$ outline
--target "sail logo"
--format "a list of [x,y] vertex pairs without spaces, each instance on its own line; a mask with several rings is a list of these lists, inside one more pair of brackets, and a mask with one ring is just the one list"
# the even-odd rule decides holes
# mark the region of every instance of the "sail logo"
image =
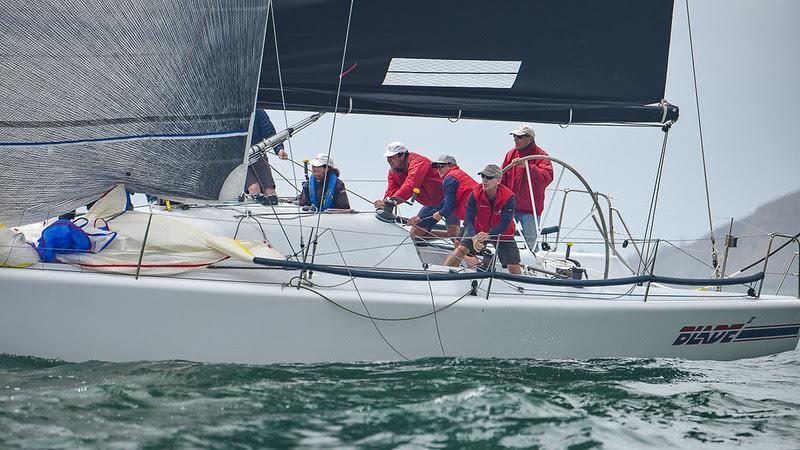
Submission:
[[725,325],[686,326],[682,327],[677,338],[672,345],[690,345],[722,343],[727,343],[734,340],[744,326],[744,322],[739,324]]
[[692,326],[683,326],[672,345],[687,345],[721,344],[733,342],[744,342],[781,339],[796,338],[800,335],[800,323],[757,326],[750,326],[752,319],[746,323]]
[[382,84],[389,86],[412,86],[458,88],[480,88],[511,89],[514,85],[523,61],[503,60],[478,60],[432,59],[392,57]]

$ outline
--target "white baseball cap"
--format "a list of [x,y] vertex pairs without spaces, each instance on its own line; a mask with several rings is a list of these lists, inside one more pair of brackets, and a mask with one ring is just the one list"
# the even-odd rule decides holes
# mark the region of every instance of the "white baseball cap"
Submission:
[[517,128],[510,133],[511,134],[518,136],[522,136],[527,135],[533,138],[535,138],[535,133],[533,129],[530,125],[526,124],[520,124]]
[[408,153],[408,150],[404,144],[400,142],[396,141],[387,145],[385,152],[383,154],[384,157],[389,157],[394,156],[401,153]]
[[323,153],[319,153],[309,162],[311,166],[316,167],[326,166],[335,167],[332,159],[328,155]]

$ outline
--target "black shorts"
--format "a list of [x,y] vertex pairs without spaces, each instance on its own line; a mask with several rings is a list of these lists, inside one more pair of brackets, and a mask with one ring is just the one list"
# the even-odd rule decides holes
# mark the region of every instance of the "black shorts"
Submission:
[[260,184],[261,188],[275,188],[276,185],[273,178],[271,168],[269,165],[266,157],[265,157],[248,166],[245,187],[245,189],[251,185],[257,182]]
[[[494,240],[493,241],[485,240],[484,245],[490,243],[496,247],[496,254],[503,267],[512,264],[519,265],[521,259],[519,250],[514,240],[502,240],[498,241]],[[466,239],[462,238],[460,245],[468,249],[469,252],[477,254],[472,244],[472,239]]]

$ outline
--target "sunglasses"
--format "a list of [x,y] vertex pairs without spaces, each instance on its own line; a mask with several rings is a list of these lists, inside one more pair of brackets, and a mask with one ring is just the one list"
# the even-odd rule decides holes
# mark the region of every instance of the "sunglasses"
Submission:
[[495,179],[498,177],[489,176],[482,174],[480,174],[481,178],[487,180]]
[[512,134],[513,138],[516,139],[521,139],[527,136],[528,135],[523,135],[519,136],[519,135]]

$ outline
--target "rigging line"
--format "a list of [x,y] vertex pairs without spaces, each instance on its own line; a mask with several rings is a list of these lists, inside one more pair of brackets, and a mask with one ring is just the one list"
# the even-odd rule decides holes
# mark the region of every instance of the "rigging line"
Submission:
[[[555,198],[555,195],[551,195],[550,201],[547,206],[545,210],[545,214],[541,221],[543,224],[549,216],[549,213]],[[556,185],[553,189],[554,193],[558,191],[563,176],[566,169],[564,166],[561,166],[561,172],[558,178]]]
[[[278,220],[278,216],[283,216],[283,219],[287,221],[298,220],[302,215],[294,214],[290,216],[282,213],[278,213],[274,215],[267,212],[263,213],[251,214],[251,216],[259,218],[263,220]],[[313,213],[307,213],[302,216],[307,216]],[[239,215],[234,217],[240,217]],[[291,227],[296,227],[295,225]]]
[[[285,126],[288,130],[289,125],[285,97],[285,93],[282,81],[282,73],[277,38],[277,33],[275,15],[273,4],[271,0],[269,4],[273,28],[273,36],[274,40],[276,61],[278,76]],[[299,219],[300,243],[300,248],[304,247],[304,236],[302,222],[302,216]],[[289,155],[292,160],[294,160],[293,151],[291,141],[291,132],[286,141],[289,148]],[[294,183],[295,187],[297,184],[297,177],[294,165],[291,165]],[[298,202],[297,208],[299,213],[302,210]]]
[[[558,239],[561,241],[565,241],[576,231],[577,231],[579,226],[581,225],[590,217],[595,213],[594,207],[592,207],[587,215],[582,219],[573,227],[569,231],[565,236]],[[544,257],[549,258],[551,254],[556,252],[555,245],[552,251],[545,252]],[[583,244],[592,244],[592,242],[576,242]],[[605,245],[605,239],[601,244]],[[587,230],[590,231],[596,231],[594,230]],[[582,231],[587,231],[586,229]],[[597,242],[598,244],[601,242]]]
[[[350,189],[346,188],[345,190],[350,193],[372,205],[373,203],[372,201],[359,194],[355,192]],[[348,182],[350,182],[349,179]]]
[[[336,246],[340,251],[341,258],[351,278],[352,284],[367,315],[375,329],[383,341],[399,356],[407,361],[411,361],[392,345],[390,341],[386,338],[379,328],[376,322],[372,317],[362,296],[357,286],[355,279],[350,271],[351,270],[344,257],[343,253],[341,253],[341,248],[335,235],[332,232],[331,236]],[[299,281],[297,286],[303,286]]]
[[[425,117],[441,119],[442,114],[427,113],[423,113],[415,111],[383,109],[373,109],[365,107],[359,107],[356,113],[363,114],[368,114],[397,115],[407,117]],[[622,121],[619,122],[585,123],[573,122],[571,126],[621,127],[640,128],[651,128],[662,127],[664,123],[650,122],[626,122]],[[294,102],[291,105],[297,109],[313,111],[321,111],[320,104]],[[477,114],[469,117],[470,120],[503,120],[505,119],[489,118]],[[540,120],[533,123],[552,125],[564,124],[560,121],[550,121]],[[353,110],[351,105],[348,112],[349,114]],[[323,112],[330,108],[322,108]],[[262,91],[267,89],[260,88]],[[467,119],[465,116],[461,118]]]
[[[400,244],[381,245],[369,247],[363,247],[355,249],[350,250],[342,251],[344,253],[348,253],[361,252],[369,250],[386,249],[393,248],[392,252],[396,251],[398,247],[404,245],[402,241]],[[337,253],[335,252],[318,252],[317,255],[320,256],[327,256]],[[387,258],[385,257],[378,263],[369,267],[376,268],[378,264],[379,264]]]
[[[254,220],[258,226],[260,230],[265,241],[271,244],[261,223],[255,216],[251,215],[242,215],[237,224],[235,232],[233,238],[236,239],[239,231],[240,226],[242,222],[245,218],[250,218]],[[291,243],[290,246],[291,248]]]
[[[649,128],[660,127],[664,125],[660,123],[648,123],[626,122],[618,122],[596,123],[580,123],[572,122],[571,126],[586,126],[609,127],[615,126],[620,127],[645,127]],[[542,122],[547,123],[560,125],[560,122]]]
[[[371,205],[373,204],[373,201],[366,198],[357,193],[350,189],[345,188],[346,191],[367,202]],[[349,183],[354,182],[381,182],[385,183],[387,180],[377,180],[379,179],[371,180],[354,180],[349,179],[345,180]],[[292,159],[288,160],[293,164],[299,166],[303,165],[297,162]],[[296,188],[298,187],[293,186],[299,192],[303,192],[300,190]],[[286,181],[288,182],[288,178]]]
[[[258,71],[255,83],[255,90],[252,107],[245,138],[245,144],[247,144],[243,157],[243,164],[249,163],[249,145],[252,139],[255,122],[259,85],[263,67],[263,57],[267,39],[267,35],[269,27],[269,18],[272,5],[272,0],[268,0],[268,3],[266,12],[267,16],[265,19],[263,37],[259,59]],[[244,198],[244,206],[246,214],[249,215],[249,209],[247,201],[247,195]],[[260,177],[254,172],[259,185],[261,184]],[[244,186],[244,192],[247,193],[247,186]],[[248,164],[246,171],[250,169]],[[237,231],[238,233],[238,224]]]
[[375,268],[384,262],[406,243],[406,241],[410,239],[411,237],[412,236],[408,235],[398,244],[397,244],[393,250],[377,263],[371,267]]
[[[769,236],[770,232],[768,230],[762,229],[745,221],[746,220],[738,219],[740,220],[736,220],[736,222],[760,232],[764,234],[763,235],[757,236],[749,236],[751,237],[756,237]],[[744,238],[749,237],[747,236],[741,236],[738,238]]]
[[400,317],[384,317],[370,316],[351,309],[339,303],[316,290],[304,285],[300,285],[300,288],[314,293],[321,297],[335,306],[347,312],[362,318],[375,320],[376,321],[397,322],[417,320],[426,318],[437,313],[440,313],[466,298],[470,294],[471,289],[453,301],[442,307],[437,310],[414,316]]
[[[286,239],[293,254],[297,254],[294,248],[282,222],[275,210],[275,206],[271,204],[270,205],[273,213]],[[259,220],[255,216],[248,214],[253,220],[255,220],[258,225],[261,229],[263,234],[264,230]],[[300,232],[302,237],[302,225],[300,226]],[[301,251],[302,249],[302,238],[301,239]],[[300,216],[298,220],[303,220]]]
[[526,161],[525,166],[526,177],[529,197],[533,206],[533,213],[532,215],[534,223],[534,227],[538,237],[541,235],[541,229],[542,227],[539,219],[536,213],[537,211],[537,207],[536,200],[533,194],[530,163],[529,165]]
[[[355,315],[372,320],[374,325],[374,320],[385,321],[405,321],[421,319],[433,315],[436,319],[436,314],[448,308],[457,303],[469,294],[471,290],[467,292],[452,302],[437,310],[434,303],[432,311],[424,314],[399,318],[391,318],[377,317],[370,315],[362,297],[361,302],[368,314],[363,314],[352,310],[338,303],[317,291],[299,283],[303,280],[296,276],[292,279],[298,279],[298,287],[308,290],[315,293],[340,308]],[[344,258],[344,253],[335,237],[335,233],[331,232],[333,238],[345,267],[349,267]],[[410,236],[404,239],[392,252],[372,267],[375,268],[384,261],[400,247]],[[352,281],[355,287],[355,277],[351,275],[350,279],[339,284],[333,285],[327,287],[337,287],[343,285]],[[326,287],[309,281],[314,287]],[[431,289],[431,282],[428,278],[429,289]],[[388,341],[387,344],[394,349]],[[437,322],[437,334],[438,332],[438,320]],[[441,347],[441,337],[439,337]],[[291,279],[289,284],[291,287]],[[444,355],[443,345],[442,350]]]
[[248,217],[243,215],[239,219],[236,226],[235,231],[233,235],[233,239],[237,239],[238,234],[240,226],[245,217]]
[[[438,339],[442,353],[442,357],[447,357],[446,353],[444,349],[436,312],[436,308],[435,299],[430,279],[428,278],[427,282],[431,299],[432,311],[436,330]],[[426,274],[427,276],[427,269]]]
[[[628,289],[628,290],[621,294],[611,294],[599,293],[594,295],[609,295],[606,297],[594,297],[593,294],[583,295],[579,296],[580,299],[599,300],[615,300],[631,295],[637,285],[638,284],[632,284]],[[507,280],[501,280],[519,292],[523,295],[537,295],[541,296],[541,294],[537,294],[537,291],[541,291],[541,289],[526,288],[523,286],[517,285]],[[553,297],[561,297],[576,298],[573,295],[549,295]],[[526,291],[531,291],[531,294],[526,294]],[[505,295],[519,295],[517,294],[504,294]],[[552,291],[543,291],[547,293]]]
[[[404,245],[406,241],[410,239],[410,236],[406,236],[399,244],[390,246],[389,245],[383,246],[370,247],[355,249],[346,251],[339,249],[338,253],[342,254],[360,251],[384,248],[394,247],[393,250],[376,263],[368,267],[368,268],[380,270],[385,270],[387,269],[377,267],[394,254],[396,251]],[[311,283],[313,286],[327,288],[334,288],[345,284],[349,282],[349,280],[333,285],[324,285],[306,280],[306,282]],[[326,256],[334,254],[334,252],[330,252],[326,253],[317,253],[317,256]],[[326,229],[331,231],[332,233],[336,230]]]
[[274,171],[296,191],[301,194],[302,190],[297,187],[296,183],[296,179],[294,180],[290,180],[280,172],[270,163],[268,163],[272,170]]
[[800,238],[800,232],[797,232],[791,239],[787,239],[784,243],[774,250],[771,251],[767,256],[763,257],[751,264],[727,276],[732,277],[749,269],[763,262],[766,258],[775,254],[793,242],[795,242],[794,239]]
[[668,240],[661,240],[677,250],[703,265],[713,270],[717,269],[707,263],[698,258],[693,255],[692,255],[683,249],[677,246]]
[[[470,290],[456,300],[437,310],[435,302],[433,305],[433,311],[421,315],[399,318],[383,318],[365,315],[352,310],[339,304],[316,291],[312,291],[321,296],[335,305],[347,311],[359,316],[366,318],[374,318],[375,320],[396,321],[421,319],[433,315],[436,320],[436,313],[443,311],[457,303],[471,292]],[[411,237],[408,236],[390,253],[371,267],[376,268],[397,250],[404,242]],[[335,237],[335,233],[331,230],[331,236],[334,236],[334,240],[339,251],[339,254],[346,267],[347,263],[344,258],[344,253]],[[333,285],[327,287],[336,287],[341,286],[352,281],[355,286],[355,277],[351,276],[349,280]],[[442,353],[444,356],[444,347],[441,342],[441,335],[439,335],[439,344],[442,348]],[[431,289],[431,282],[428,278],[428,289]],[[437,320],[436,330],[438,335],[439,329],[438,322]],[[312,283],[313,286],[326,287],[318,284]],[[432,290],[430,295],[433,296]]]
[[[338,112],[338,106],[340,97],[342,81],[345,75],[344,68],[350,31],[354,0],[350,0],[350,4],[348,18],[340,68],[338,79],[337,90],[334,106],[333,116],[327,156],[329,162],[332,149],[332,145]],[[322,206],[326,200],[325,199],[325,195],[329,170],[326,170],[322,182],[322,194],[320,201],[319,210],[322,211]],[[317,231],[318,233],[321,215],[317,217]]]
[[[558,301],[555,299],[565,299],[596,300],[600,301],[613,300],[617,300],[621,297],[617,294],[613,294],[617,297],[611,298],[585,296],[559,295],[547,293],[553,291],[543,291],[538,296]],[[708,296],[700,294],[679,294],[671,292],[663,294],[656,294],[650,293],[647,297],[648,299],[659,298],[665,298],[674,299],[678,298],[695,299],[704,299],[708,300]],[[724,295],[718,298],[731,299],[740,299],[744,298],[753,299],[745,294],[737,294],[732,292],[728,295]],[[632,290],[630,294],[626,294],[631,300],[639,301],[644,298],[644,294],[636,294]],[[527,296],[531,294],[515,293],[505,293],[502,295],[513,296]],[[658,285],[659,288],[673,290],[667,286]],[[742,286],[750,286],[746,283],[742,283]],[[702,291],[695,290],[701,293]],[[655,287],[657,284],[653,284]]]
[[705,192],[708,216],[708,220],[711,240],[712,264],[715,270],[715,276],[719,278],[718,257],[716,249],[713,225],[708,178],[706,157],[705,157],[703,133],[702,126],[699,99],[698,84],[697,80],[695,59],[690,18],[689,0],[685,0],[688,30],[694,87],[697,115],[698,126],[700,141],[701,157],[703,165],[703,169]]
[[652,236],[655,220],[655,216],[663,171],[669,130],[671,128],[662,128],[664,135],[657,173],[654,182],[654,186],[647,218],[644,237],[644,242],[647,244],[644,250],[643,257],[640,257],[637,267],[637,275],[640,270],[647,270],[642,268],[642,263],[646,262],[649,258],[649,254],[652,246]]

